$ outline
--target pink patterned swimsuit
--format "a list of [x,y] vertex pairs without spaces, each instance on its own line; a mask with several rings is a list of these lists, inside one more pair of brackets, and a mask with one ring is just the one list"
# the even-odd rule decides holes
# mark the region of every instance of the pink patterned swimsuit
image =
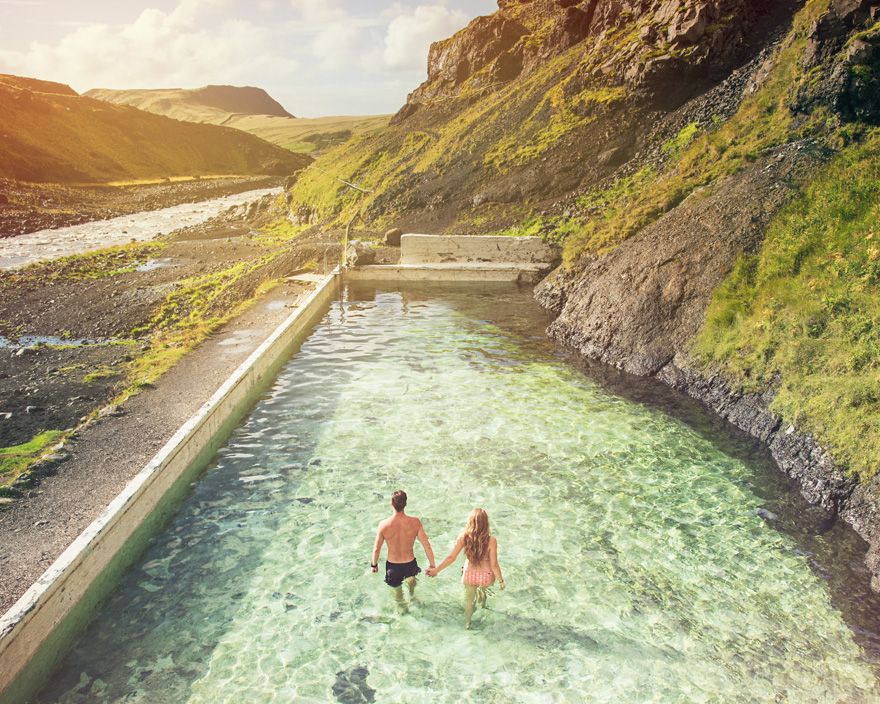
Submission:
[[490,586],[494,583],[495,579],[494,573],[490,571],[486,572],[474,571],[469,568],[469,564],[466,560],[462,573],[462,583],[468,585],[485,587]]

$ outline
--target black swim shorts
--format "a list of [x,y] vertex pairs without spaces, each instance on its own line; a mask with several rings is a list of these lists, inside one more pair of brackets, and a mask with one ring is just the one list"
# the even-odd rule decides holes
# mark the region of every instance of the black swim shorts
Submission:
[[395,588],[400,586],[405,579],[418,575],[421,571],[417,564],[415,557],[411,562],[405,563],[396,563],[386,562],[386,575],[385,580],[388,585]]

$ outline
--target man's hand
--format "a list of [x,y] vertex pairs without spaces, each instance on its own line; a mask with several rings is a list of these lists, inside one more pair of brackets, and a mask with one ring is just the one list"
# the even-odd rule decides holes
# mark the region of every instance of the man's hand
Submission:
[[371,573],[377,573],[378,571],[378,564],[371,564]]
[[429,577],[436,577],[437,575],[436,567],[435,566],[431,566],[426,569],[426,575]]

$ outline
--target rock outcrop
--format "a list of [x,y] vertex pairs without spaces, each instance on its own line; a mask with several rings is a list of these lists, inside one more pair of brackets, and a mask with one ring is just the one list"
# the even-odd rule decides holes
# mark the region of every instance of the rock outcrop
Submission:
[[833,0],[828,11],[812,24],[803,61],[804,68],[813,74],[814,79],[798,88],[793,104],[796,109],[805,113],[818,106],[829,106],[845,121],[859,121],[875,125],[880,123],[880,33],[858,31],[866,22],[880,18],[880,3],[875,0]]
[[551,59],[578,45],[583,45],[582,73],[594,84],[624,86],[650,100],[661,101],[666,108],[718,80],[746,58],[798,3],[789,0],[768,4],[737,0],[705,0],[696,3],[683,0],[530,0],[526,2],[499,0],[499,13],[478,18],[458,34],[431,46],[428,62],[428,79],[412,93],[393,121],[398,124],[432,101],[498,89],[518,76],[539,73]]
[[774,213],[823,160],[823,153],[807,142],[788,145],[712,188],[711,192],[698,192],[653,224],[585,267],[572,281],[561,282],[566,276],[560,272],[537,287],[536,299],[559,314],[548,332],[588,357],[637,375],[654,375],[686,348],[699,329],[712,293],[730,272],[740,252],[756,250]]

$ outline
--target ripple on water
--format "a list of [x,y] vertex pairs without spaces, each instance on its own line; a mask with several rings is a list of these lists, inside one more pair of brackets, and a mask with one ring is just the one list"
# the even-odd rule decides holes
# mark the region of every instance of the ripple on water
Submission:
[[[517,293],[502,288],[491,297],[380,292],[370,300],[334,306],[221,451],[168,530],[160,535],[65,662],[41,701],[320,702],[402,701],[463,702],[878,702],[875,662],[858,646],[803,549],[764,518],[767,467],[731,450],[731,438],[688,425],[651,405],[610,395],[591,379],[560,361],[546,342],[535,340],[542,317],[526,320],[534,304]],[[388,496],[398,486],[409,492],[411,513],[421,516],[439,559],[446,554],[470,509],[479,504],[489,512],[508,589],[490,597],[490,609],[478,612],[471,633],[463,630],[458,564],[434,580],[422,579],[408,614],[398,615],[389,590],[367,568],[376,522],[389,513]]]

